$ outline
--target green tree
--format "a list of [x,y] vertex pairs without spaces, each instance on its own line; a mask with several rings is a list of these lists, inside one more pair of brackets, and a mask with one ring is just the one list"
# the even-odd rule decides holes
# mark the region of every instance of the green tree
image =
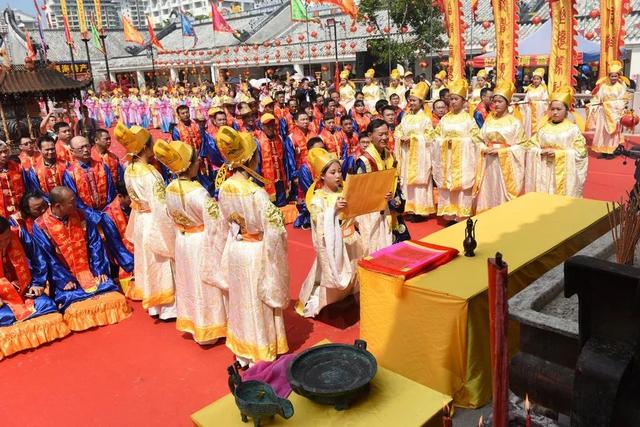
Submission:
[[[359,7],[359,21],[370,23],[376,30],[376,35],[369,40],[369,51],[382,63],[389,61],[393,63],[399,62],[406,65],[444,47],[445,43],[442,37],[444,30],[442,14],[432,6],[431,0],[361,0]],[[388,33],[384,31],[385,27],[389,29]]]

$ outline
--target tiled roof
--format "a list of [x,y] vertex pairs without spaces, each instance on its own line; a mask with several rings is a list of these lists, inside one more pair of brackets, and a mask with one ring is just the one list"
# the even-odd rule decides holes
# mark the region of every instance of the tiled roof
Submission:
[[90,81],[79,81],[71,79],[60,73],[49,69],[40,69],[36,71],[28,71],[21,67],[17,69],[7,70],[0,71],[0,95],[14,95],[28,93],[68,91],[80,90],[90,85]]

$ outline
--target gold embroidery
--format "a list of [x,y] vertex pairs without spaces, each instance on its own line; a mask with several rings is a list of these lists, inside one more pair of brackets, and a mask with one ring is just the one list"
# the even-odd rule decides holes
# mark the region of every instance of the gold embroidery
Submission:
[[277,229],[284,229],[284,221],[282,213],[276,206],[269,201],[266,201],[266,208],[265,212],[267,217],[268,223],[273,227]]
[[163,181],[157,179],[153,186],[153,193],[155,198],[163,202],[166,200],[166,190]]
[[205,207],[207,212],[211,218],[215,220],[219,219],[220,213],[219,206],[217,202],[213,199],[208,199],[206,202]]
[[231,223],[236,223],[239,227],[239,234],[246,234],[247,232],[246,220],[245,219],[241,214],[237,212],[233,212],[233,213],[229,215],[228,222]]
[[127,191],[128,194],[132,201],[139,203],[140,202],[140,198],[139,197],[135,192],[132,186],[129,185],[125,183],[125,184]]
[[187,228],[194,227],[196,224],[192,221],[184,214],[180,211],[170,210],[169,213],[174,223],[180,226]]

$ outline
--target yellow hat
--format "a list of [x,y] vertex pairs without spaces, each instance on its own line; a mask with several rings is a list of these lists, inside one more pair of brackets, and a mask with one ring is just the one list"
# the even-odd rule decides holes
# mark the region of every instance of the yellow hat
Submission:
[[225,160],[231,167],[238,167],[251,159],[256,149],[256,145],[251,134],[244,132],[239,132],[228,126],[222,126],[216,135],[216,144],[218,149]]
[[90,95],[94,95],[94,91],[90,89],[86,92]]
[[268,123],[271,121],[275,121],[276,119],[274,115],[270,113],[266,113],[262,115],[260,119],[261,123],[264,124]]
[[136,94],[138,93],[138,89],[136,88],[131,88],[129,91],[132,93]]
[[213,107],[209,109],[207,113],[209,117],[210,116],[213,116],[219,112],[223,112],[221,108],[217,107]]
[[411,71],[409,70],[405,72],[403,77],[406,77],[404,78],[411,76],[412,76],[415,74]]
[[342,70],[344,71],[340,72],[340,78],[345,79],[345,80],[349,78],[350,72],[347,70]]
[[608,74],[615,73],[622,74],[624,67],[621,61],[615,60],[608,65],[607,70]]
[[248,115],[253,113],[253,111],[247,104],[241,106],[238,112],[240,116]]
[[118,122],[114,131],[114,135],[117,141],[131,154],[138,154],[145,146],[151,137],[150,133],[145,129],[139,126],[132,126],[129,130],[122,122]]
[[194,149],[189,145],[181,141],[175,141],[167,142],[159,138],[154,145],[153,149],[155,157],[175,174],[179,174],[187,170],[191,164]]
[[481,69],[481,70],[477,72],[476,77],[481,78],[482,78],[486,79],[488,75],[486,70],[485,69]]
[[423,81],[422,81],[418,83],[410,90],[410,96],[414,96],[423,101],[426,99],[427,93],[429,89],[429,86]]
[[501,80],[497,84],[493,92],[494,96],[499,95],[506,99],[508,103],[510,103],[513,95],[516,90],[515,86],[513,82]]
[[393,69],[390,74],[390,78],[396,80],[400,79],[402,77],[398,69]]
[[435,78],[440,80],[444,82],[447,76],[447,72],[444,70],[442,70],[436,74],[435,77]]
[[338,160],[335,154],[329,152],[323,148],[316,147],[309,150],[307,158],[313,174],[314,179],[318,179],[325,167],[332,162]]
[[272,104],[275,102],[269,95],[261,100],[260,105],[264,107]]
[[448,84],[448,88],[451,94],[457,95],[463,98],[466,98],[468,94],[468,84],[466,79],[458,79],[453,81]]
[[367,78],[373,78],[375,75],[375,70],[371,68],[367,70],[364,75],[366,79]]
[[544,78],[545,74],[545,72],[544,68],[537,68],[533,71],[532,76],[537,76],[541,78]]
[[224,105],[234,105],[235,103],[233,99],[229,96],[227,95],[225,95],[221,97],[221,104]]
[[572,106],[573,102],[573,89],[568,86],[562,86],[559,88],[550,95],[550,102],[557,101],[562,102],[568,109]]

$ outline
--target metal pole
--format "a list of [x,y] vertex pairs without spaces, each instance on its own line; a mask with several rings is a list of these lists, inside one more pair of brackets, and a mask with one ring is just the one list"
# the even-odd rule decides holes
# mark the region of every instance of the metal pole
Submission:
[[153,47],[150,43],[149,48],[151,57],[152,67],[152,72],[153,74],[152,81],[154,88],[154,90],[157,86],[157,81],[155,65],[155,60],[153,51]]
[[391,33],[390,20],[390,0],[387,3],[387,29],[389,30],[387,34],[388,60],[388,73],[390,76],[391,70],[391,42],[390,37]]
[[337,31],[337,22],[334,22],[333,26],[334,30],[334,43],[335,51],[336,69],[340,68],[339,67],[338,50]]
[[73,76],[74,79],[77,79],[77,75],[76,71],[74,54],[73,53],[73,49],[71,45],[72,44],[68,44],[69,48],[72,66]]
[[83,40],[85,47],[87,60],[88,66],[88,72],[89,72],[91,76],[91,80],[92,88],[95,93],[95,84],[94,77],[92,73],[92,69],[88,44],[89,39],[83,38],[81,39]]
[[309,26],[308,13],[308,5],[305,1],[305,13],[306,25],[307,55],[308,59],[309,75],[313,74],[312,73],[311,68],[310,42]]
[[100,36],[104,58],[106,69],[107,77],[107,81],[111,83],[109,65],[106,46],[105,40],[107,36],[103,33],[101,33]]

